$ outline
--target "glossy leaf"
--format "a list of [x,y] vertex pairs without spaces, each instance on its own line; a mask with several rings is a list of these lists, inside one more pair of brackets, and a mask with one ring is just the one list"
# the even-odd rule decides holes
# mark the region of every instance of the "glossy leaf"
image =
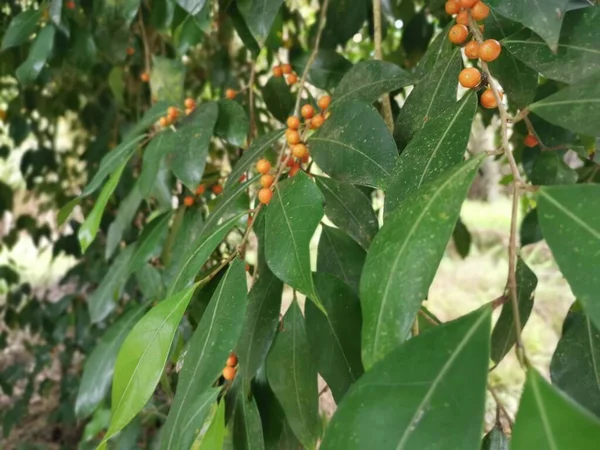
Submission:
[[144,313],[145,307],[136,307],[125,314],[106,330],[93,350],[86,359],[84,366],[75,404],[75,412],[78,418],[85,418],[92,414],[108,393],[113,377],[115,362],[121,345],[127,334]]
[[176,0],[179,5],[191,15],[196,14],[202,10],[206,3],[210,3],[209,0]]
[[373,209],[371,199],[358,189],[349,183],[340,182],[330,178],[322,177],[316,177],[316,183],[324,197],[325,205],[325,213],[332,222],[341,229],[345,231],[359,243],[363,248],[367,249],[379,229],[377,217]]
[[283,77],[270,77],[266,84],[263,86],[262,91],[264,101],[270,113],[278,120],[283,123],[284,123],[290,115],[292,115],[295,104],[295,97],[291,92],[290,88]]
[[330,0],[326,14],[326,20],[327,26],[324,28],[321,41],[321,48],[336,48],[337,44],[344,44],[360,30],[367,18],[367,14],[369,7],[367,0]]
[[535,243],[539,242],[543,239],[543,235],[539,223],[538,218],[538,214],[537,209],[532,209],[526,214],[521,223],[521,226],[519,234],[521,238],[521,247]]
[[269,34],[276,16],[284,0],[237,0],[239,10],[243,16],[250,31],[258,43],[263,43]]
[[137,182],[130,192],[120,203],[115,219],[108,228],[105,251],[105,259],[110,259],[122,240],[124,234],[129,228],[142,201],[142,197],[138,187]]
[[351,391],[343,399],[327,429],[321,446],[322,450],[342,449],[346,450],[372,448],[419,449],[432,448],[479,450],[484,413],[488,365],[491,309],[485,307],[459,319],[437,327],[399,346],[389,353],[369,371],[359,379]]
[[203,176],[211,138],[218,118],[218,108],[217,103],[211,102],[200,104],[192,114],[183,121],[176,134],[173,152],[172,167],[173,172],[190,191],[194,192],[201,181]]
[[269,383],[277,399],[280,403],[291,428],[298,439],[305,448],[314,449],[320,434],[321,425],[318,410],[317,372],[309,351],[306,331],[301,311],[297,301],[293,301],[283,320],[283,327],[277,335],[267,359],[267,375]]
[[236,450],[263,450],[265,449],[261,419],[256,402],[253,397],[248,398],[244,395],[237,395],[233,420],[233,448]]
[[496,426],[490,431],[490,432],[486,434],[482,442],[481,450],[509,450],[509,440],[507,436]]
[[[317,53],[312,64],[307,77],[307,81],[314,86],[324,90],[331,90],[335,88],[345,75],[353,66],[344,56],[332,50],[321,49]],[[301,74],[303,73],[310,55],[309,53],[303,53],[292,59],[292,64],[296,73]]]
[[249,120],[242,106],[237,102],[230,100],[221,100],[218,102],[219,114],[215,129],[215,134],[233,145],[242,146],[246,140],[249,128]]
[[597,125],[600,121],[600,82],[600,78],[597,74],[562,90],[529,106],[531,111],[549,122],[575,132],[591,136],[600,136],[600,130]]
[[529,450],[535,448],[546,448],[556,450],[588,449],[595,448],[600,437],[600,421],[590,413],[579,406],[550,384],[534,368],[529,368],[525,385],[512,433],[511,450]]
[[176,104],[182,102],[183,98],[183,87],[185,76],[185,66],[181,61],[158,56],[153,56],[153,60],[152,69],[150,75],[150,85],[152,96],[160,101],[166,101],[172,104]]
[[25,85],[31,83],[38,77],[53,49],[54,43],[55,27],[49,24],[40,30],[33,43],[29,51],[27,58],[16,70],[16,76],[20,83]]
[[60,0],[51,0],[48,8],[48,12],[51,20],[58,28],[60,26],[62,9],[62,3],[64,3]]
[[473,95],[468,95],[459,102],[454,104],[442,114],[426,122],[421,130],[417,132],[400,156],[395,170],[392,175],[386,191],[385,204],[385,213],[390,214],[398,207],[400,203],[411,196],[424,184],[438,177],[451,167],[456,165],[463,161],[470,135],[472,123],[477,109],[477,97]]
[[172,216],[171,212],[167,212],[161,216],[157,217],[145,226],[143,231],[137,241],[135,251],[130,264],[130,271],[133,272],[139,271],[147,261],[154,256],[158,256],[158,251],[162,248],[162,244],[167,233]]
[[37,28],[42,16],[42,8],[38,9],[28,9],[13,17],[6,30],[2,39],[1,51],[8,49],[8,48],[20,45],[28,40],[28,39]]
[[211,6],[210,2],[206,2],[200,11],[193,15],[189,14],[175,30],[173,34],[174,42],[180,55],[184,55],[193,47],[200,43],[203,39],[205,34],[210,28],[211,21],[210,23]]
[[428,291],[460,213],[461,206],[473,179],[483,159],[480,155],[448,171],[432,182],[426,185],[405,201],[388,217],[372,244],[368,252],[360,283],[360,295],[363,317],[362,340],[362,360],[367,370],[406,339],[418,310]]
[[225,10],[227,14],[231,19],[234,27],[240,38],[252,55],[256,56],[260,51],[260,45],[253,36],[245,20],[238,7],[238,2],[232,2],[227,3]]
[[308,142],[311,155],[320,168],[333,178],[350,183],[380,188],[384,188],[387,180],[391,174],[391,168],[395,165],[397,157],[397,149],[391,136],[380,114],[371,106],[361,102],[347,102],[344,107],[337,110],[328,118],[323,126],[313,135],[309,138]]
[[531,172],[529,176],[531,182],[535,185],[559,185],[574,184],[578,181],[578,176],[577,172],[566,164],[564,160],[564,153],[556,151],[541,152],[539,156],[535,158]]
[[226,433],[225,420],[225,402],[221,401],[218,406],[215,414],[203,437],[196,441],[193,446],[194,449],[205,450],[222,449]]
[[416,83],[415,77],[394,64],[384,61],[368,60],[357,63],[349,70],[345,74],[337,86],[330,107],[332,108],[335,106],[351,100],[359,100],[369,103],[373,103],[385,93]]
[[[516,343],[516,335],[514,323],[514,309],[510,298],[510,294],[507,289],[504,294],[507,300],[502,307],[501,313],[494,327],[491,340],[491,358],[496,364],[500,362]],[[516,271],[518,308],[521,321],[521,327],[525,326],[533,308],[534,300],[534,293],[538,281],[536,276],[521,258],[518,257]]]
[[600,416],[600,332],[591,323],[588,317],[582,311],[573,311],[568,314],[563,325],[562,336],[552,357],[550,372],[552,383],[562,390],[578,403],[586,408],[597,416]]
[[[217,400],[221,390],[220,388],[210,388],[199,395],[194,401],[193,406],[188,410],[189,414],[183,420],[183,424],[182,428],[185,430],[178,441],[182,448],[190,448],[198,435],[202,435],[202,431],[204,428],[205,421],[209,420],[212,410],[217,408]],[[208,428],[203,433],[208,434]]]
[[[246,194],[250,186],[256,183],[257,178],[252,178],[234,186],[209,203],[210,212],[202,229],[203,234],[209,233],[223,217],[227,218],[233,215],[232,213],[240,213],[234,207],[242,195]],[[246,201],[243,208],[243,212],[247,214],[248,202]]]
[[589,184],[585,185],[547,187],[540,188],[538,192],[538,217],[543,234],[562,273],[569,283],[574,294],[585,310],[596,327],[600,327],[600,303],[596,300],[600,290],[600,274],[593,270],[597,263],[597,258],[600,253],[600,186]]
[[155,181],[158,176],[161,164],[164,164],[164,159],[167,154],[175,149],[177,144],[176,141],[177,137],[175,132],[170,129],[166,129],[156,135],[144,150],[141,174],[138,183],[140,191],[145,198],[149,198],[155,185]]
[[345,233],[338,229],[323,225],[318,247],[317,260],[317,271],[329,273],[335,276],[341,280],[347,285],[358,295],[359,291],[359,284],[361,275],[366,257],[366,251]]
[[351,386],[359,379],[363,372],[361,357],[361,348],[360,331],[362,322],[361,318],[360,303],[358,297],[345,283],[334,276],[326,273],[319,272],[315,273],[315,284],[324,308],[327,312],[327,317],[310,302],[305,305],[306,329],[311,352],[318,371],[325,380],[330,388],[337,405],[343,397]]
[[244,263],[237,259],[232,263],[220,282],[199,324],[189,342],[189,347],[185,356],[174,400],[163,430],[161,449],[178,449],[183,448],[178,440],[188,432],[185,419],[194,413],[194,400],[211,386],[219,376],[229,355],[239,338],[246,312],[247,294],[246,277]]
[[469,230],[459,217],[455,227],[452,234],[452,238],[456,249],[459,254],[463,259],[467,257],[469,253],[472,239]]
[[[450,28],[455,24],[451,22],[433,39],[428,48],[415,69],[415,74],[417,80],[422,78],[430,72],[431,72],[440,60],[449,58],[454,50],[454,44],[451,43],[447,37]],[[440,10],[444,5],[440,4]],[[487,25],[486,27],[486,36],[487,34]]]
[[145,405],[152,395],[163,371],[175,333],[196,286],[192,286],[164,300],[150,310],[131,330],[122,345],[115,364],[111,406],[112,410],[111,424],[104,438],[104,442],[125,427]]

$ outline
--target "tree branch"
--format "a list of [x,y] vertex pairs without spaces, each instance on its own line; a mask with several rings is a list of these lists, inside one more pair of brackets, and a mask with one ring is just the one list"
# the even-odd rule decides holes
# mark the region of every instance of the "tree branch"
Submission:
[[[381,5],[381,0],[373,0],[374,37],[375,56],[375,60],[383,60],[382,45],[382,28]],[[388,94],[386,93],[381,98],[384,120],[390,132],[393,133],[394,127],[393,118],[390,99]]]

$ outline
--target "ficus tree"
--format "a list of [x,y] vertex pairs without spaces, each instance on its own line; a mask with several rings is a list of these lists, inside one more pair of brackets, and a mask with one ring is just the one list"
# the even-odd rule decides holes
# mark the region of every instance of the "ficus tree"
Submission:
[[[0,373],[1,388],[9,393],[17,379],[27,380],[24,396],[3,417],[5,435],[25,414],[39,374],[57,354],[61,364],[60,405],[49,420],[67,427],[79,424],[80,448],[241,449],[540,449],[594,449],[600,441],[600,274],[600,161],[596,152],[600,131],[600,7],[587,0],[320,0],[139,0],[9,1],[2,4],[1,85],[3,158],[16,147],[27,146],[20,165],[28,194],[38,198],[39,208],[57,211],[57,224],[40,223],[33,215],[20,215],[2,244],[11,248],[20,232],[51,242],[55,256],[65,251],[79,261],[64,277],[75,289],[55,302],[31,289],[8,264],[0,269],[9,289],[2,308],[5,329],[25,329],[36,338],[28,348],[36,361],[31,371],[16,364]],[[458,217],[468,191],[486,157],[508,167],[510,175],[503,180],[512,197],[507,288],[481,308],[444,324],[422,306],[449,240],[468,253],[469,233]],[[520,248],[544,239],[577,299],[567,317],[548,380],[531,366],[520,335],[533,308],[537,278],[520,255]],[[489,373],[514,348],[526,380],[517,415],[485,434],[483,425]],[[497,151],[466,150],[475,117],[490,121],[497,116]],[[320,375],[338,407],[329,421],[319,414]],[[17,200],[10,185],[1,183],[1,211],[11,211]],[[507,411],[495,395],[499,414]]]

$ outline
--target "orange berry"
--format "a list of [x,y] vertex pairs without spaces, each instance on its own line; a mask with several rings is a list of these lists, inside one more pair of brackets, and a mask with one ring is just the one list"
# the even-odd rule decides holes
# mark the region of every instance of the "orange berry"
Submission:
[[300,135],[298,131],[296,130],[291,129],[287,129],[285,132],[286,139],[288,144],[290,145],[294,145],[299,143],[301,139],[300,140]]
[[245,182],[247,179],[246,175],[244,174],[243,176],[242,174],[238,180],[241,183]]
[[472,8],[479,0],[459,0],[460,7],[466,9]]
[[194,108],[185,108],[185,114],[186,116],[191,114],[194,110]]
[[149,74],[147,72],[143,72],[140,76],[140,79],[141,81],[146,83],[149,82],[150,78]]
[[223,191],[223,186],[220,184],[216,184],[212,186],[211,189],[214,194],[217,195],[221,194]]
[[325,95],[319,98],[317,103],[320,109],[324,110],[328,108],[331,102],[331,98],[329,95]]
[[257,172],[258,172],[264,175],[269,173],[271,169],[271,165],[269,161],[265,159],[262,159],[257,162],[256,167]]
[[290,155],[286,155],[284,160],[286,161],[286,166],[288,167],[292,167],[296,164],[292,156]]
[[287,81],[288,85],[294,85],[298,80],[298,78],[296,74],[292,73],[287,76]]
[[69,9],[75,9],[76,7],[76,5],[74,1],[67,1],[65,4],[66,8]]
[[301,159],[301,163],[307,163],[309,160],[310,155],[309,154],[308,149],[305,154]]
[[194,99],[192,98],[186,98],[184,102],[184,106],[187,108],[188,108],[192,109],[196,107],[196,103]]
[[194,198],[191,196],[186,196],[183,202],[186,207],[189,207],[193,205],[194,203]]
[[294,177],[301,169],[300,165],[298,164],[296,164],[292,166],[288,173],[290,177]]
[[164,128],[169,126],[171,122],[169,118],[166,116],[164,116],[160,118],[159,122],[160,126]]
[[230,89],[226,89],[225,93],[225,97],[230,100],[236,99],[235,98],[237,94],[235,90],[228,88]]
[[236,374],[236,369],[233,367],[227,366],[223,369],[222,374],[223,378],[228,381],[232,381],[235,378]]
[[272,198],[273,194],[273,193],[270,188],[261,188],[258,194],[258,199],[260,203],[265,204],[269,204]]
[[274,68],[273,66],[272,72],[273,76],[277,77],[281,77],[283,75],[283,71],[281,66],[275,66]]
[[480,98],[480,103],[484,108],[489,109],[493,109],[497,107],[497,103],[493,93],[492,89],[488,88],[483,93]]
[[176,120],[179,114],[179,112],[177,108],[172,106],[167,108],[167,115],[171,121]]
[[467,40],[469,33],[468,29],[465,25],[457,24],[452,27],[448,33],[448,37],[451,42],[455,44],[462,44]]
[[292,153],[294,157],[301,159],[305,156],[308,152],[307,148],[305,144],[299,143],[301,144],[294,145],[292,148]]
[[466,44],[465,48],[464,46],[465,51],[465,55],[470,59],[477,59],[479,56],[479,50],[480,46],[478,42],[473,40]]
[[456,23],[459,24],[463,25],[468,26],[469,22],[468,15],[467,11],[461,11],[457,14],[456,19]]
[[448,0],[445,5],[445,10],[447,14],[452,15],[459,13],[460,9],[460,5],[459,0]]
[[292,66],[289,64],[285,64],[281,66],[283,74],[291,74],[292,72]]
[[478,69],[474,68],[465,68],[460,72],[459,77],[459,83],[464,87],[469,88],[473,88],[477,86],[481,81],[481,74]]
[[313,106],[309,104],[306,104],[302,106],[301,111],[301,115],[306,119],[311,119],[314,115],[315,111]]
[[226,365],[230,367],[234,367],[237,365],[238,361],[238,360],[237,356],[233,353],[231,353],[226,362]]
[[471,12],[472,18],[477,21],[486,19],[489,15],[490,9],[487,5],[480,1],[479,1],[472,7]]
[[135,49],[132,47],[128,47],[126,50],[127,55],[131,56],[135,54]]
[[205,192],[205,188],[204,184],[199,184],[196,190],[196,194],[199,195],[203,195]]
[[501,52],[501,47],[500,43],[496,40],[492,39],[489,39],[485,41],[480,45],[479,57],[484,61],[487,62],[495,61],[493,60],[497,59]]
[[325,120],[324,116],[320,114],[317,115],[311,119],[310,124],[310,128],[312,129],[316,129],[320,128],[323,124]]
[[524,141],[524,145],[530,148],[532,148],[538,145],[539,142],[535,136],[531,134],[529,134],[525,137]]
[[260,184],[262,188],[270,188],[274,182],[275,178],[274,176],[270,174],[265,174],[267,175],[262,175],[260,179]]
[[300,121],[298,117],[296,116],[289,116],[287,120],[287,125],[289,129],[296,130],[298,129],[300,125]]

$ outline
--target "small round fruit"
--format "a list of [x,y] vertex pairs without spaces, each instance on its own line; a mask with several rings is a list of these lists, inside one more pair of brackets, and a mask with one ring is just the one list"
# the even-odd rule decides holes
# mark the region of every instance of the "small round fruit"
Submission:
[[538,145],[539,143],[537,139],[534,135],[530,134],[529,134],[525,137],[524,141],[524,145],[527,147],[532,148]]
[[238,360],[237,356],[233,353],[231,353],[226,362],[226,365],[230,367],[234,367],[237,365],[238,361]]
[[160,126],[164,128],[169,126],[170,125],[170,121],[168,117],[164,116],[160,118],[159,122]]
[[173,106],[171,106],[167,108],[167,116],[172,120],[176,120],[179,114],[179,112],[177,108]]
[[300,165],[298,164],[294,164],[290,169],[288,174],[290,177],[294,177],[301,169]]
[[196,194],[199,195],[203,195],[205,192],[205,188],[204,184],[200,184],[197,188],[196,190]]
[[460,5],[459,0],[448,0],[445,5],[445,10],[447,14],[452,15],[457,14],[460,10]]
[[319,98],[317,103],[320,109],[323,110],[327,109],[329,106],[331,102],[331,98],[329,95],[325,95]]
[[287,76],[287,81],[288,85],[294,85],[298,80],[298,78],[296,74],[292,73]]
[[467,26],[468,26],[469,22],[468,14],[467,11],[461,11],[457,14],[456,18],[456,22],[457,24],[461,24]]
[[237,95],[235,90],[231,89],[227,89],[225,93],[225,97],[230,100],[231,100],[235,99],[236,95]]
[[232,381],[235,378],[236,374],[236,369],[233,367],[227,366],[223,369],[222,374],[223,378],[228,381]]
[[470,59],[477,59],[479,56],[479,50],[480,46],[478,42],[473,40],[466,44],[464,48],[465,50],[465,55]]
[[306,104],[302,106],[301,111],[301,115],[306,119],[310,119],[314,116],[315,112],[314,108],[311,104]]
[[271,165],[269,161],[265,159],[262,159],[257,162],[256,167],[257,172],[261,173],[263,175],[268,174],[271,169]]
[[282,77],[283,75],[283,71],[281,66],[276,66],[272,68],[272,73],[274,77]]
[[145,83],[149,82],[150,78],[149,74],[147,72],[143,72],[140,76],[140,80]]
[[262,188],[270,188],[274,182],[275,178],[274,176],[270,174],[265,174],[267,175],[262,175],[260,179],[260,184]]
[[270,188],[262,188],[258,193],[258,199],[260,203],[265,204],[269,204],[272,198],[273,194],[273,193]]
[[221,194],[223,191],[223,186],[220,184],[214,184],[211,189],[214,194],[217,195]]
[[186,196],[184,199],[184,205],[187,207],[189,207],[193,205],[194,203],[194,198],[191,196]]
[[311,119],[310,124],[310,128],[312,129],[316,129],[320,128],[323,124],[325,120],[324,116],[321,114],[317,115]]
[[300,125],[300,121],[298,117],[296,116],[289,116],[287,120],[287,124],[288,128],[292,130],[296,130],[298,129]]
[[478,69],[474,68],[465,68],[460,72],[459,77],[459,82],[463,87],[468,88],[473,88],[479,85],[481,81],[481,74]]
[[69,9],[75,9],[76,5],[74,1],[67,1],[65,4],[66,8]]
[[479,1],[472,7],[471,12],[473,19],[477,21],[486,19],[489,15],[490,10],[488,6],[487,5],[480,1]]
[[297,144],[292,147],[292,152],[293,156],[299,159],[302,159],[308,152],[307,148],[305,144]]
[[459,0],[460,7],[466,9],[471,8],[480,0]]
[[127,55],[131,56],[135,54],[135,49],[132,47],[128,47],[126,50]]
[[479,56],[483,61],[488,62],[495,61],[493,60],[497,59],[501,52],[501,47],[500,43],[496,40],[492,39],[488,39],[480,45]]
[[244,174],[239,177],[238,182],[241,183],[245,182],[247,180],[247,176]]
[[466,41],[469,34],[468,28],[464,25],[458,24],[452,27],[448,33],[448,37],[451,42],[455,44],[461,44]]
[[290,145],[294,145],[299,143],[301,139],[300,140],[300,135],[298,131],[293,129],[287,129],[285,132],[286,139],[288,144]]
[[185,114],[186,116],[191,114],[194,110],[194,108],[185,108]]
[[305,164],[306,163],[309,161],[310,156],[308,150],[307,150],[305,154],[301,159],[301,163]]
[[492,89],[488,88],[483,93],[480,98],[480,103],[484,108],[489,109],[493,109],[497,107],[497,103],[493,93]]
[[184,106],[187,108],[191,109],[196,107],[196,103],[194,99],[192,98],[186,98],[184,102]]
[[282,70],[283,74],[291,74],[292,72],[292,66],[289,64],[286,64],[282,65]]

